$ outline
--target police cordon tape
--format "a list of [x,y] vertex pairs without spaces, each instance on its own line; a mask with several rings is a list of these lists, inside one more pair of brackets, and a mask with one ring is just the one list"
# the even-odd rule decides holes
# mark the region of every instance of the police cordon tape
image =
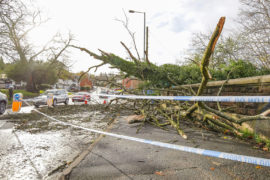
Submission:
[[[47,115],[48,114],[43,113],[36,109],[33,110],[36,111],[36,112],[52,120],[64,125],[70,126],[76,128],[82,129],[87,131],[96,133],[106,135],[113,137],[134,141],[142,143],[149,144],[157,146],[181,151],[193,153],[205,156],[207,156],[219,158],[232,160],[247,163],[264,166],[270,167],[270,159],[254,157],[252,156],[248,156],[229,153],[216,151],[197,148],[173,144],[165,143],[159,141],[155,141],[139,138],[129,136],[106,132],[88,128],[83,127],[69,123],[61,121],[57,119]],[[30,105],[29,103],[25,102],[26,104]]]
[[105,96],[114,98],[133,99],[139,99],[158,100],[167,100],[186,101],[195,101],[214,102],[246,102],[257,103],[270,102],[270,96],[158,96],[136,95],[118,95],[100,94],[93,94],[90,96]]

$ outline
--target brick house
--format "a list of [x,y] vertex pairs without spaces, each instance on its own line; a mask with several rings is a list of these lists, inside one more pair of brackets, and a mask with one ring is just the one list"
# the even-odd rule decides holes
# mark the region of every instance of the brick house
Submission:
[[136,89],[138,88],[140,83],[141,83],[143,82],[135,78],[130,77],[132,78],[127,78],[123,79],[122,84],[126,89]]
[[93,88],[93,84],[91,80],[87,77],[83,78],[80,82],[80,87],[81,89],[86,88],[92,89]]

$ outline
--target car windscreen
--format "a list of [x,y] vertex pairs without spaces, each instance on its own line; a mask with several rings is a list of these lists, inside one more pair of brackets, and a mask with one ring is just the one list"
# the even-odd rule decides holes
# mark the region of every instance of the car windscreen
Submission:
[[75,95],[88,95],[88,93],[80,92],[78,93],[73,94]]
[[47,95],[50,93],[55,94],[57,94],[57,91],[49,90],[50,91],[46,91],[46,92],[42,94]]

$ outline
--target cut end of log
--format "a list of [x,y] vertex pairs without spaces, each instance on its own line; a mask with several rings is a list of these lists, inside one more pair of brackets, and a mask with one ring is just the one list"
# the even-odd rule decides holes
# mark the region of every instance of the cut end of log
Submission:
[[187,137],[184,133],[184,135],[182,135],[182,138],[187,139]]
[[141,115],[130,115],[132,116],[128,116],[126,120],[127,120],[128,124],[130,124],[142,122],[144,121],[145,116]]

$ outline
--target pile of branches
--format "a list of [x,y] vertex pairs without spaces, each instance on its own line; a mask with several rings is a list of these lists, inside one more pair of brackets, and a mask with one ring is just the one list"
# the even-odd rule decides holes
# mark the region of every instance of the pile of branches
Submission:
[[[134,109],[145,117],[145,120],[162,128],[167,125],[172,125],[183,138],[187,138],[184,132],[181,128],[180,119],[189,120],[211,128],[221,132],[229,132],[238,136],[241,136],[243,131],[242,123],[249,121],[260,120],[270,120],[270,117],[265,116],[263,113],[255,116],[248,116],[237,114],[227,113],[219,108],[220,109],[215,109],[208,106],[202,102],[196,102],[192,104],[187,102],[165,101],[152,101],[140,100],[140,103],[134,101]],[[108,64],[112,66],[112,68],[116,68],[123,72],[125,72],[127,76],[134,76],[143,81],[151,81],[153,85],[156,83],[158,88],[159,87],[165,88],[180,83],[177,74],[181,67],[172,64],[174,71],[169,74],[166,70],[166,66],[157,66],[151,63],[148,58],[143,61],[134,57],[128,48],[121,42],[124,47],[127,51],[132,61],[126,60],[111,53],[109,53],[99,50],[102,55],[98,55],[88,50],[88,49],[72,45],[73,47],[78,49],[103,62],[99,65],[88,69],[97,68],[103,65]],[[202,58],[200,68],[202,78],[200,86],[197,92],[190,91],[193,95],[200,96],[206,87],[208,80],[211,79],[211,75],[208,69],[210,58],[215,48],[215,46],[222,31],[225,21],[225,17],[221,17],[214,31]]]

